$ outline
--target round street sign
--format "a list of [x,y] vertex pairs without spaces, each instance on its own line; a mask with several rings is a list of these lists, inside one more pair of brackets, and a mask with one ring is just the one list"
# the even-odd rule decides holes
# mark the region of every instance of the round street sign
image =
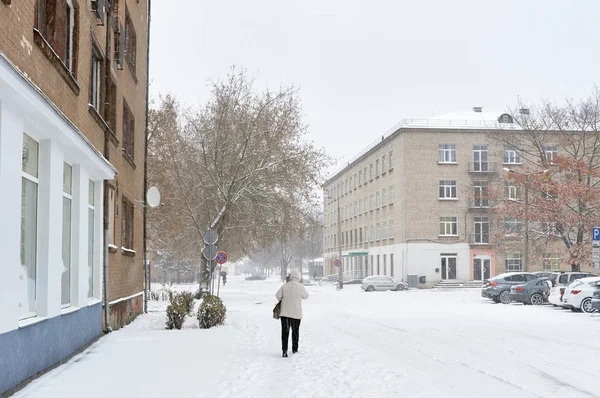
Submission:
[[213,260],[216,258],[218,251],[216,246],[211,244],[204,247],[203,252],[204,257],[208,260]]
[[218,234],[214,231],[211,228],[204,233],[203,239],[204,241],[207,245],[213,245],[217,242],[218,238]]
[[342,265],[342,261],[338,258],[337,257],[334,261],[334,265],[338,267],[340,267]]
[[221,251],[219,253],[218,251],[216,258],[216,262],[219,264],[223,264],[227,262],[228,258],[227,254],[225,252]]

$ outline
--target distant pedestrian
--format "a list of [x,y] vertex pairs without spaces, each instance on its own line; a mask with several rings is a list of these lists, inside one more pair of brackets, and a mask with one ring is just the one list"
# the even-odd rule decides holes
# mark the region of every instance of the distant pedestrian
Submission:
[[221,275],[223,279],[223,285],[225,286],[227,282],[227,272],[225,271],[221,271]]
[[287,282],[276,292],[276,298],[281,301],[281,305],[280,316],[282,332],[282,347],[283,357],[288,357],[288,352],[289,333],[291,327],[292,333],[292,352],[295,353],[298,351],[299,338],[299,332],[302,316],[302,300],[308,298],[308,293],[305,287],[300,282],[301,277],[299,271],[293,271],[289,276],[289,282]]

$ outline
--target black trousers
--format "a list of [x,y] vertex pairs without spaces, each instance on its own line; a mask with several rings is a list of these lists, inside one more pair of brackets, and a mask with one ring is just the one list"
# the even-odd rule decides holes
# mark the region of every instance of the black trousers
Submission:
[[294,352],[298,351],[299,334],[299,330],[301,322],[301,319],[297,319],[285,317],[280,317],[282,329],[282,334],[281,332],[282,340],[282,351],[287,353],[288,349],[289,333],[291,327],[292,333],[292,351]]

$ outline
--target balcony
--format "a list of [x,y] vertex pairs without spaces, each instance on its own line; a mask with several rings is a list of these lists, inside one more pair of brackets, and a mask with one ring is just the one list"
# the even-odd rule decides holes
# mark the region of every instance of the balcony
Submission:
[[469,173],[480,175],[490,174],[497,173],[499,168],[499,162],[479,161],[481,162],[469,162]]
[[476,234],[471,234],[469,235],[470,239],[470,244],[473,245],[490,245],[490,234],[488,233],[478,233]]
[[480,210],[486,210],[490,209],[493,205],[494,204],[492,199],[488,198],[480,197],[471,197],[473,198],[469,198],[469,209]]

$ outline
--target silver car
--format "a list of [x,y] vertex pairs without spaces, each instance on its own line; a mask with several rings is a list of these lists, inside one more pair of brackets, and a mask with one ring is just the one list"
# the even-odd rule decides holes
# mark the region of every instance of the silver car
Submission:
[[373,275],[362,280],[361,290],[369,292],[377,290],[381,291],[390,290],[400,291],[408,289],[408,283],[401,281],[397,281],[392,278],[388,276],[382,275]]

